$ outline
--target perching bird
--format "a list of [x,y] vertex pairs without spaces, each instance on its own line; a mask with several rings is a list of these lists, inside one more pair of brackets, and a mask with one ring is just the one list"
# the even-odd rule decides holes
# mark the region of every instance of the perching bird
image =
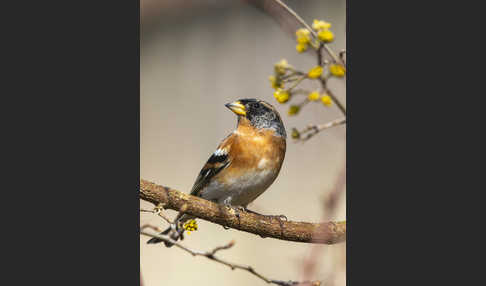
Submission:
[[[286,148],[286,132],[279,114],[273,106],[266,102],[255,99],[242,99],[225,105],[238,116],[237,128],[220,143],[216,150],[210,157],[198,175],[190,194],[224,205],[241,207],[245,208],[268,188],[274,181],[278,175],[284,159]],[[179,213],[175,221],[176,228],[169,237],[176,241],[183,236],[184,228],[180,227],[185,221],[195,218],[187,214]],[[147,243],[157,243],[163,241],[153,237]],[[160,234],[165,235],[172,231],[170,227]],[[166,246],[171,247],[171,243],[165,242]]]

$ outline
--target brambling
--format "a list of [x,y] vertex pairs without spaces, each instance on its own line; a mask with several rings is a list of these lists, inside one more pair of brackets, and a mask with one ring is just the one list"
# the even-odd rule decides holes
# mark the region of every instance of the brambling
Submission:
[[[247,205],[253,201],[265,191],[274,181],[278,175],[284,159],[286,150],[286,132],[280,116],[276,109],[265,101],[254,99],[242,99],[225,105],[237,115],[237,128],[222,141],[203,167],[196,180],[190,194],[227,206],[246,209]],[[194,217],[186,214],[179,213],[175,220],[175,227],[170,236],[174,241],[183,238],[184,229],[181,225]],[[159,243],[160,239],[152,238],[147,243]],[[167,235],[173,229],[170,227],[160,234]],[[167,248],[173,245],[165,242]]]

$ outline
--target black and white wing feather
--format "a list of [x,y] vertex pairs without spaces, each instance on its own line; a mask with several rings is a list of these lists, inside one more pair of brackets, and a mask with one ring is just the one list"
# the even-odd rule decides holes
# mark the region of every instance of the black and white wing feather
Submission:
[[195,196],[199,196],[201,190],[209,184],[212,178],[224,169],[229,166],[231,162],[226,148],[223,147],[224,141],[218,148],[210,157],[200,172],[195,182],[190,194]]

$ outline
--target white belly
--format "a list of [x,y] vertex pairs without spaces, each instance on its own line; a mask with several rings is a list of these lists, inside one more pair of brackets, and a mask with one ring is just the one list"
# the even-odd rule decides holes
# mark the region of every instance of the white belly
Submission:
[[233,181],[228,183],[229,187],[225,188],[219,183],[216,180],[211,183],[201,191],[201,197],[210,200],[215,201],[222,204],[226,203],[239,206],[246,206],[254,200],[266,190],[271,185],[278,175],[278,172],[267,170],[259,170],[256,172],[251,172],[239,177]]

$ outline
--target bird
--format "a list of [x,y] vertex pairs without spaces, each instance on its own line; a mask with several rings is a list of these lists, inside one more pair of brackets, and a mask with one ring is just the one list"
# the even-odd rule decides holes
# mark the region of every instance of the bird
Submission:
[[[248,211],[247,205],[252,202],[271,186],[277,177],[284,161],[286,150],[286,131],[279,113],[272,105],[262,100],[252,98],[238,100],[224,105],[237,116],[237,125],[235,130],[223,139],[215,151],[209,158],[199,173],[192,188],[190,194],[232,208],[238,207]],[[174,225],[163,231],[160,235],[166,235],[170,233],[170,238],[175,241],[183,238],[184,228],[180,225],[195,217],[180,212],[174,221]],[[162,242],[160,238],[153,238],[146,242],[150,244]],[[172,243],[164,241],[166,247],[172,247]]]

